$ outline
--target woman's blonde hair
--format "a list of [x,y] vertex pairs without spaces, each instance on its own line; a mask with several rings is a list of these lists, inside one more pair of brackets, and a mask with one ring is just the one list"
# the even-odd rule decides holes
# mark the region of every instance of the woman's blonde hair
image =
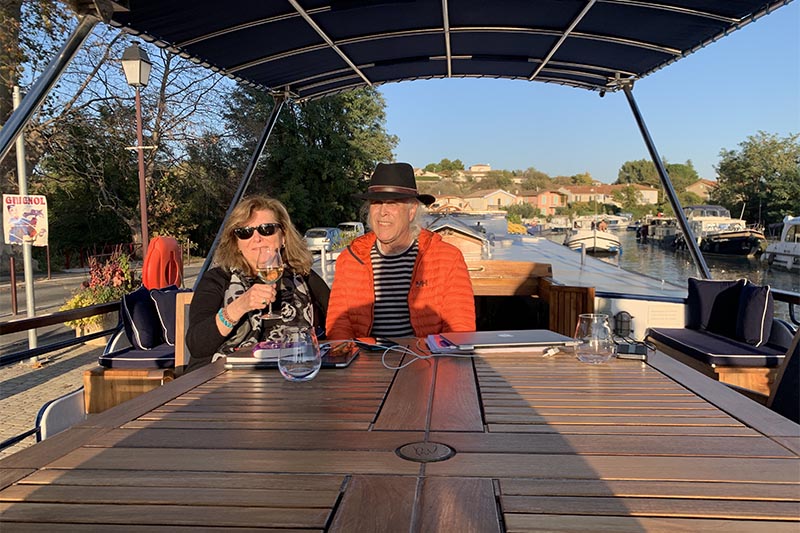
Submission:
[[312,256],[308,249],[304,240],[293,224],[285,207],[280,201],[264,196],[252,196],[244,199],[234,208],[223,229],[218,248],[215,254],[215,263],[219,266],[229,269],[236,269],[252,274],[250,266],[239,251],[236,237],[232,231],[236,228],[243,227],[256,211],[270,211],[276,215],[277,222],[281,224],[284,237],[285,246],[282,251],[282,258],[297,274],[308,275],[311,269],[312,261]]

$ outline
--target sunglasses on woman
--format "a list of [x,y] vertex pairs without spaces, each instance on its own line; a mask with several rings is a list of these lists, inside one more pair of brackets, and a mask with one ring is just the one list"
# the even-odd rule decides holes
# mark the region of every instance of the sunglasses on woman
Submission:
[[282,225],[279,223],[265,223],[257,226],[240,227],[233,229],[233,232],[236,237],[241,240],[245,240],[250,239],[256,230],[260,235],[265,237],[273,235],[278,229],[282,229]]

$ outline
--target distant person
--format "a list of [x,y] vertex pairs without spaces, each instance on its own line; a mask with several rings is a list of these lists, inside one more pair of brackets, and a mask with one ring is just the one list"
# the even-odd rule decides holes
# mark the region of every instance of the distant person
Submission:
[[[199,282],[191,303],[186,340],[191,356],[187,370],[193,370],[244,347],[248,347],[265,340],[281,341],[286,326],[310,327],[323,320],[324,302],[318,302],[313,294],[327,294],[325,282],[311,270],[312,258],[302,237],[293,225],[285,208],[278,200],[261,196],[254,196],[243,200],[235,207],[223,228],[219,246],[215,254],[215,267],[207,271]],[[270,285],[260,282],[257,277],[256,262],[260,248],[279,250],[284,264],[283,274],[278,283]],[[271,302],[280,319],[262,319],[262,312]]]
[[600,231],[607,231],[608,227],[608,225],[605,219],[602,219],[598,224],[597,229]]
[[458,248],[443,241],[441,236],[421,227],[424,207],[435,202],[434,196],[418,193],[412,166],[406,163],[380,164],[375,169],[367,192],[355,197],[367,200],[369,232],[355,240],[338,256],[327,316],[327,333],[329,339],[347,339],[363,337],[420,337],[442,332],[475,330],[475,308],[471,282],[462,253]]

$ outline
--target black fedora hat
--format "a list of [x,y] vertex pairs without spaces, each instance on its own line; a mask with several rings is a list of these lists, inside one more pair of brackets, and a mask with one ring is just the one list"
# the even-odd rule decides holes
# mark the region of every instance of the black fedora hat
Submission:
[[435,197],[428,194],[419,194],[417,188],[412,165],[405,163],[379,163],[372,175],[367,192],[354,195],[355,198],[370,200],[387,200],[407,198],[416,198],[426,206],[434,203]]

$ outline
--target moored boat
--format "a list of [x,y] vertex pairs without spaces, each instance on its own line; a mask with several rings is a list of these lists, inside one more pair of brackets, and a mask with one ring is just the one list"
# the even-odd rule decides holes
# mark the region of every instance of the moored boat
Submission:
[[763,260],[771,267],[792,272],[800,272],[800,216],[793,217],[788,215],[784,219],[780,240],[775,242],[769,243],[763,256]]
[[[753,257],[764,252],[767,245],[766,239],[762,231],[758,227],[748,226],[744,219],[731,217],[729,210],[721,206],[711,205],[684,206],[684,212],[702,253],[747,257]],[[675,241],[676,250],[685,248],[686,244],[684,234],[679,234]]]
[[583,246],[588,254],[607,254],[612,255],[621,252],[621,246],[619,238],[611,232],[594,229],[578,229],[567,235],[563,244],[573,250],[580,250]]

